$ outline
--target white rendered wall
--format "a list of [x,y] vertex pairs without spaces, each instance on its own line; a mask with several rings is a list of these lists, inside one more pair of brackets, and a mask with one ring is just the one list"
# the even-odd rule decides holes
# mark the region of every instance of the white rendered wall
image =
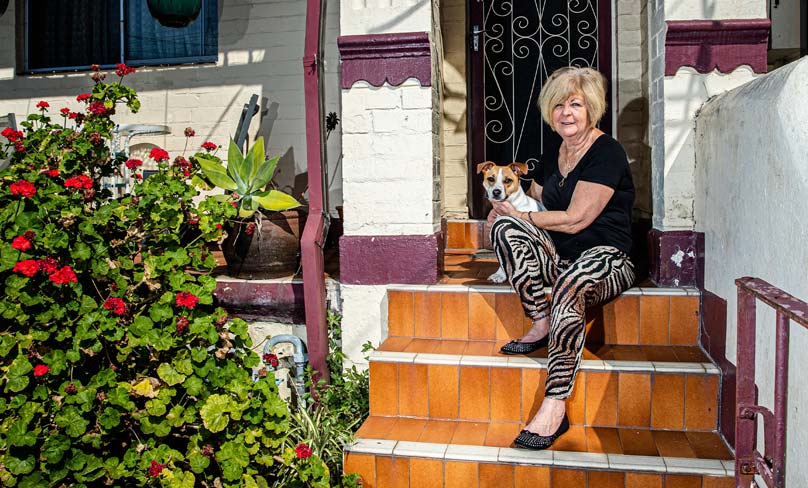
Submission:
[[[138,136],[132,143],[150,143],[167,149],[172,156],[181,154],[185,145],[184,127],[193,127],[197,134],[187,152],[195,151],[206,139],[225,146],[218,154],[226,158],[226,144],[234,133],[244,105],[253,93],[268,99],[268,112],[261,121],[257,115],[252,121],[249,134],[251,142],[258,135],[264,136],[268,155],[282,155],[278,181],[283,188],[299,197],[306,189],[307,157],[305,139],[305,118],[302,62],[305,25],[306,3],[298,0],[263,2],[240,0],[219,0],[219,54],[216,64],[185,65],[155,68],[141,68],[125,82],[139,91],[142,110],[134,116],[121,109],[114,119],[121,124],[133,123],[169,125],[172,135],[155,137]],[[10,2],[9,9],[0,19],[0,113],[14,112],[19,120],[34,110],[37,101],[48,100],[53,115],[63,106],[80,109],[74,97],[79,93],[90,91],[92,84],[88,72],[41,75],[23,75],[16,65],[17,53],[14,2]],[[338,2],[328,2],[325,61],[326,111],[340,112],[339,67],[336,40],[340,14]],[[330,198],[331,209],[342,203],[339,157],[341,140],[338,129],[328,138]]]
[[772,24],[771,29],[771,45],[772,49],[799,49],[800,41],[800,22],[801,16],[808,15],[808,12],[801,12],[800,0],[780,0],[777,8],[772,7],[770,16]]
[[355,35],[431,31],[430,27],[432,3],[430,0],[341,0],[342,9],[344,13],[340,21],[340,35]]
[[342,327],[342,348],[346,357],[345,366],[349,367],[355,365],[361,369],[366,368],[368,363],[362,350],[363,345],[368,341],[376,348],[387,337],[388,325],[388,318],[387,287],[383,285],[341,285],[342,307],[343,314]]
[[[728,325],[726,350],[729,361],[736,362],[736,278],[744,276],[759,277],[804,301],[808,301],[808,281],[806,275],[808,228],[805,224],[808,211],[808,156],[808,111],[808,58],[797,61],[706,103],[696,120],[696,230],[705,233],[705,288],[727,300]],[[808,447],[808,415],[804,407],[808,401],[808,374],[804,365],[804,351],[808,350],[808,331],[792,324],[791,334],[788,401],[787,486],[799,487],[808,486],[808,466],[802,460]],[[773,395],[774,316],[765,305],[758,303],[757,379],[763,404],[771,408]]]
[[765,0],[664,0],[665,6],[666,20],[689,20],[712,19],[733,19],[766,18],[767,14],[766,10],[767,4]]

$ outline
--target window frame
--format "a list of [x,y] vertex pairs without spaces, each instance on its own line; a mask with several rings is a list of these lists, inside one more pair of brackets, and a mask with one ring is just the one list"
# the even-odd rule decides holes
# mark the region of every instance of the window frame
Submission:
[[[120,31],[119,38],[120,58],[117,62],[136,67],[215,63],[218,59],[218,29],[216,33],[216,53],[212,54],[173,58],[135,59],[127,60],[126,51],[126,18],[125,9],[127,0],[119,0],[119,27]],[[29,63],[30,46],[29,37],[29,15],[30,11],[29,0],[24,0],[24,17],[23,32],[25,48],[23,54],[24,73],[35,74],[67,72],[89,71],[90,66],[65,66],[42,68],[30,68]],[[219,3],[215,0],[202,0],[201,10],[195,22],[206,22],[206,16],[211,8],[215,8]],[[203,46],[207,35],[206,26],[203,25],[201,36]],[[115,68],[115,63],[98,65],[103,69]],[[218,24],[218,14],[215,22]]]

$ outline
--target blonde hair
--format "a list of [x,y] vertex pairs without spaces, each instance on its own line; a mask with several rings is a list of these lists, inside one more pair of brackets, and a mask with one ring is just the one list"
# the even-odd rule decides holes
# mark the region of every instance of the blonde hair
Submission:
[[538,107],[545,122],[555,131],[552,119],[552,114],[556,105],[562,104],[571,96],[577,94],[582,97],[588,113],[588,124],[589,128],[595,127],[605,113],[606,107],[606,78],[599,72],[591,68],[565,67],[557,70],[550,75],[543,86],[538,99]]

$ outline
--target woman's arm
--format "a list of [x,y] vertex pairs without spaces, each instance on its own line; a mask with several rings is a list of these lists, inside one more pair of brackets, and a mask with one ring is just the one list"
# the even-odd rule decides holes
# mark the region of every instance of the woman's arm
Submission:
[[542,193],[543,187],[534,181],[532,181],[527,193],[530,197],[543,203],[542,198]]
[[[578,181],[568,209],[564,211],[531,212],[530,217],[531,223],[539,228],[571,234],[575,234],[588,227],[603,210],[614,193],[614,189],[598,183]],[[506,215],[518,217],[527,220],[529,213],[517,211],[509,202],[492,202],[494,209],[498,215]]]

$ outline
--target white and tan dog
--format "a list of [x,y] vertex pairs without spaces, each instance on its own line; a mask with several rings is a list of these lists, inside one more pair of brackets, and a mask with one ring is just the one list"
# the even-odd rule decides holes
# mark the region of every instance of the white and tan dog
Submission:
[[[489,200],[500,201],[508,200],[516,210],[524,212],[531,211],[542,211],[546,210],[542,203],[532,198],[525,193],[521,186],[519,177],[527,173],[528,167],[526,163],[514,162],[507,166],[498,166],[490,160],[477,165],[477,173],[483,173],[483,185]],[[508,277],[500,264],[499,269],[487,279],[497,283],[504,282]]]

